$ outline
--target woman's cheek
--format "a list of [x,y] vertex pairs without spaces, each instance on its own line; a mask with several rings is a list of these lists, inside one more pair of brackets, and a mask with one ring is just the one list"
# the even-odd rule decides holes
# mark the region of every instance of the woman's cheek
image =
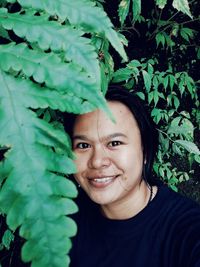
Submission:
[[82,155],[81,153],[76,153],[76,159],[74,161],[75,164],[77,169],[77,173],[79,173],[85,170],[87,166],[87,160],[86,155]]

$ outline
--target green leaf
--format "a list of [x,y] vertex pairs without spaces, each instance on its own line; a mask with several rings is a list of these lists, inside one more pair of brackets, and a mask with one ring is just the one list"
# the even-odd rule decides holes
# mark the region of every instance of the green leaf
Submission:
[[100,91],[97,90],[95,81],[92,79],[86,76],[81,72],[80,68],[72,63],[63,63],[57,55],[53,53],[46,53],[38,51],[34,51],[28,48],[24,43],[17,45],[12,43],[8,45],[0,45],[0,56],[3,60],[0,62],[0,66],[4,71],[8,71],[11,69],[18,71],[22,70],[24,74],[30,77],[32,76],[35,81],[39,83],[44,83],[47,87],[58,90],[62,95],[69,94],[74,95],[80,97],[84,100],[89,101],[96,107],[104,109],[109,114],[110,114],[105,101]]
[[174,101],[174,105],[177,110],[180,105],[180,102],[177,96],[174,96],[173,99]]
[[168,74],[164,79],[163,83],[165,90],[168,86],[169,78]]
[[159,93],[156,89],[154,92],[153,90],[153,94],[154,106],[156,106],[159,100]]
[[195,155],[194,158],[197,163],[200,163],[200,155]]
[[178,192],[178,189],[176,185],[170,184],[169,183],[170,188],[176,192]]
[[45,10],[49,14],[53,16],[57,15],[62,21],[69,19],[70,24],[74,25],[81,26],[85,29],[85,31],[105,34],[106,38],[110,41],[112,45],[125,61],[127,61],[127,57],[122,44],[117,34],[113,29],[113,26],[109,18],[102,8],[95,6],[95,2],[87,0],[73,0],[75,1],[67,0],[64,1],[60,0],[55,1],[47,0],[18,0],[21,6],[28,8],[32,8],[38,10]]
[[137,95],[143,100],[145,100],[145,94],[142,92],[137,92],[136,95]]
[[118,13],[121,24],[122,25],[123,25],[126,18],[128,14],[130,6],[130,0],[121,0],[120,5],[119,3]]
[[158,77],[159,76],[155,75],[153,77],[153,83],[152,81],[154,89],[157,90],[159,84],[158,81]]
[[[76,196],[77,192],[74,185],[68,181],[63,181],[64,177],[58,174],[74,173],[76,170],[73,162],[71,158],[71,153],[69,139],[63,131],[56,129],[48,123],[37,118],[36,114],[28,108],[31,104],[26,104],[26,95],[24,94],[16,100],[16,91],[20,92],[21,87],[21,83],[14,83],[14,78],[0,71],[0,81],[1,85],[0,96],[1,103],[0,110],[0,127],[7,130],[0,132],[0,144],[9,144],[9,149],[4,160],[7,176],[0,190],[0,202],[1,212],[7,214],[7,223],[10,229],[14,232],[20,226],[21,235],[28,241],[24,244],[31,244],[27,252],[29,256],[23,256],[23,260],[31,260],[34,265],[37,261],[45,255],[46,266],[60,267],[55,259],[59,258],[62,262],[66,262],[68,258],[66,255],[71,247],[71,242],[69,238],[76,233],[76,225],[66,215],[73,213],[77,211],[77,206],[68,198]],[[62,239],[58,233],[58,226],[62,235]],[[38,253],[31,254],[36,248]],[[60,153],[56,153],[58,146],[60,149]],[[30,96],[28,101],[32,103]],[[37,243],[37,248],[33,245]],[[66,193],[62,192],[65,188]],[[27,229],[23,232],[21,229]],[[0,168],[2,171],[2,164]]]
[[167,3],[167,0],[156,0],[156,4],[157,4],[159,8],[163,9]]
[[154,70],[153,66],[149,63],[148,62],[147,67],[148,72],[151,76],[152,74],[153,76]]
[[175,46],[175,42],[173,41],[171,37],[173,37],[165,33],[164,34],[164,38],[165,36],[166,43],[168,47],[172,47]]
[[185,148],[188,152],[198,155],[200,155],[200,151],[196,145],[197,144],[192,143],[194,142],[183,140],[177,140],[174,142],[180,145]]
[[141,13],[141,0],[132,0],[132,4],[133,16],[133,20],[136,21]]
[[[8,75],[6,79],[13,89],[12,94],[15,100],[20,103],[21,102],[24,106],[34,108],[32,109],[45,108],[50,107],[50,108],[64,112],[65,111],[75,113],[82,113],[89,112],[97,108],[88,101],[84,101],[80,98],[76,96],[67,93],[63,94],[58,91],[51,90],[50,88],[42,87],[26,79],[15,78],[9,75]],[[19,88],[16,91],[15,88]]]
[[105,34],[108,39],[112,45],[115,49],[115,50],[119,52],[119,53],[122,57],[125,60],[123,61],[128,61],[128,59],[122,44],[120,39],[117,33],[112,29],[107,29],[109,30],[105,31]]
[[6,0],[0,0],[0,5],[2,6],[6,6],[7,2]]
[[163,138],[165,137],[161,134],[163,133],[159,133],[159,138],[162,146],[165,152],[169,150],[169,139],[167,138]]
[[1,26],[0,27],[0,36],[6,39],[11,40],[9,35],[7,31]]
[[163,34],[159,32],[160,33],[156,34],[156,39],[157,47],[158,47],[160,43],[161,43],[164,48],[165,44],[165,38]]
[[178,87],[180,91],[181,95],[182,95],[185,90],[185,83],[184,79],[181,79],[178,85]]
[[113,77],[112,82],[116,83],[118,82],[125,81],[131,78],[132,74],[133,74],[133,70],[128,68],[120,68],[122,69],[118,69],[113,75]]
[[142,73],[145,87],[147,92],[149,92],[151,87],[151,85],[152,79],[151,81],[152,77],[151,76],[147,71],[143,70],[142,69]]
[[194,34],[193,30],[189,28],[181,28],[180,31],[180,35],[188,42],[193,38]]
[[108,86],[110,79],[109,74],[108,76],[107,66],[103,63],[101,61],[100,65],[101,73],[101,90],[104,96],[106,94]]
[[161,109],[155,108],[154,107],[151,113],[151,117],[152,116],[154,121],[155,121],[156,124],[158,124],[162,117],[162,113]]
[[182,13],[186,14],[192,19],[193,17],[190,11],[188,0],[173,0],[173,4],[172,2],[173,7],[179,11],[184,12]]
[[128,64],[127,66],[130,68],[137,68],[141,66],[141,63],[137,60],[133,59],[135,60],[131,60]]
[[4,233],[2,239],[2,243],[4,247],[8,250],[10,249],[11,242],[14,240],[14,236],[12,232],[12,230],[11,232],[8,228]]
[[197,51],[197,58],[200,59],[200,48],[198,48]]
[[176,82],[176,78],[172,75],[170,74],[169,76],[168,74],[170,86],[171,90],[173,90],[174,85]]
[[27,14],[22,15],[17,13],[10,14],[4,9],[0,9],[0,22],[5,29],[14,31],[16,35],[20,36],[22,38],[26,37],[29,42],[37,42],[41,49],[47,50],[49,48],[53,51],[64,51],[65,59],[68,61],[72,61],[85,69],[93,78],[97,80],[98,85],[100,86],[100,73],[99,64],[97,58],[98,57],[94,47],[90,42],[90,39],[83,37],[84,32],[73,28],[70,26],[64,26],[54,21],[47,21],[48,17],[45,15],[35,16],[31,16]]
[[164,170],[161,166],[159,169],[159,172],[160,176],[164,178],[165,175]]
[[[0,188],[2,184],[2,183],[9,174],[10,172],[11,166],[9,162],[4,159],[5,160],[1,160],[0,163],[0,175],[1,173],[0,178]],[[4,156],[6,158],[8,153],[7,151]],[[8,152],[9,150],[11,148],[8,148]]]
[[175,143],[172,144],[172,149],[174,153],[179,155],[179,156],[183,157],[183,153],[182,149],[179,149],[183,147],[179,147],[181,146]]
[[185,78],[184,80],[188,90],[192,98],[194,98],[196,94],[194,93],[197,91],[195,83],[193,79],[186,73],[184,77]]
[[153,91],[149,93],[148,94],[148,102],[150,105],[152,101],[154,96],[154,92]]
[[194,127],[191,121],[185,118],[183,120],[181,117],[177,117],[173,119],[169,127],[168,132],[168,133],[177,135],[181,135],[188,139],[194,138],[193,137],[194,131]]

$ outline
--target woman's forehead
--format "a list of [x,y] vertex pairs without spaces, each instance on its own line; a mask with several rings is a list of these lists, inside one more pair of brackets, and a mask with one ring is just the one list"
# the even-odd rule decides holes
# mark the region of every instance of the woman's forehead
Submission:
[[127,129],[128,128],[137,127],[137,124],[129,108],[122,103],[118,101],[108,101],[108,106],[113,114],[116,121],[116,122],[111,121],[107,114],[103,111],[98,109],[92,112],[80,115],[78,115],[75,121],[74,128],[74,133],[87,131],[88,132],[93,129],[97,129],[102,131],[105,132],[109,132],[109,130],[114,131],[112,130],[119,132],[119,130]]

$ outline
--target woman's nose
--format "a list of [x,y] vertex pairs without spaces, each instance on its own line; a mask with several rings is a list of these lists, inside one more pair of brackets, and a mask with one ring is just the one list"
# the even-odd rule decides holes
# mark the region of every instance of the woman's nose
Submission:
[[95,148],[93,149],[89,162],[89,167],[92,168],[97,169],[104,168],[110,165],[111,161],[111,160],[108,153],[104,148],[105,147],[101,146],[97,148]]

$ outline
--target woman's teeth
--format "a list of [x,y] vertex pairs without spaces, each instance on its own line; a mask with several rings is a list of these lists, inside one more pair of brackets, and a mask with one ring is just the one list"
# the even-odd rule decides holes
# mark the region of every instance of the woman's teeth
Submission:
[[105,183],[110,181],[115,177],[107,177],[103,178],[97,178],[93,179],[95,182],[100,183]]

